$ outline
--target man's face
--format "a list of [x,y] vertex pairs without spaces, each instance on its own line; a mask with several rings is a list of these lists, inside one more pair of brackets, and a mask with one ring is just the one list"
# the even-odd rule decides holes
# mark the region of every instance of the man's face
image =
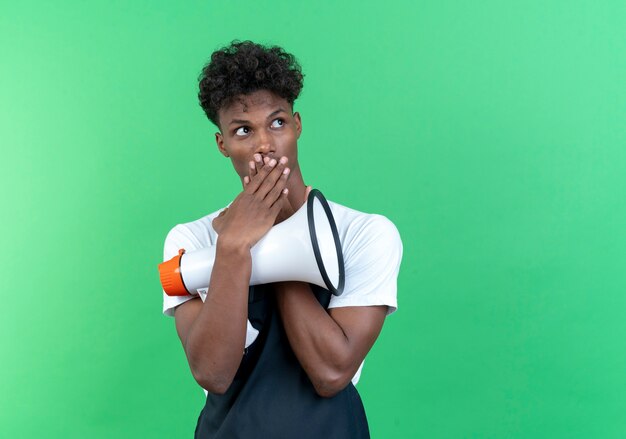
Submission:
[[236,171],[241,178],[249,174],[249,162],[253,160],[253,155],[257,153],[277,160],[282,156],[286,156],[289,160],[287,166],[293,170],[297,168],[297,141],[301,132],[301,123],[300,116],[297,112],[292,114],[292,108],[288,101],[267,90],[260,90],[247,95],[242,95],[235,99],[231,105],[223,108],[219,111],[219,117],[221,133],[216,133],[216,142],[221,153],[226,157],[230,158]]

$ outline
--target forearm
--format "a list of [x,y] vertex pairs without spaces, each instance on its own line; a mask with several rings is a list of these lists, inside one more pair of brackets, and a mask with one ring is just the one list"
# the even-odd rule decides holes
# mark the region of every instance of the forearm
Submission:
[[242,359],[245,344],[249,280],[251,271],[251,259],[249,250],[244,247],[231,245],[227,242],[218,241],[215,261],[206,298],[201,310],[194,321],[184,342],[185,351],[194,377],[206,389],[216,393],[223,393],[229,387]]
[[299,282],[285,282],[278,285],[276,293],[278,307],[289,342],[297,358],[310,379],[318,394],[322,396],[332,396],[346,386],[358,367],[360,363],[354,364],[350,341],[340,326],[319,303],[308,284]]

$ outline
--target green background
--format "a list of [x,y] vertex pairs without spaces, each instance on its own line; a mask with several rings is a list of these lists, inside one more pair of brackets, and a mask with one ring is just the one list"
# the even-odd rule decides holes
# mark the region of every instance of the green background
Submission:
[[191,437],[205,396],[191,376],[171,318],[164,317],[157,271],[166,233],[177,223],[194,220],[227,204],[240,190],[231,164],[216,151],[212,127],[198,106],[196,78],[211,52],[236,38],[281,45],[297,56],[306,75],[304,91],[295,106],[304,120],[299,154],[306,182],[321,189],[329,199],[363,211],[384,214],[398,226],[405,248],[399,280],[399,311],[388,320],[366,362],[360,384],[373,438],[626,438],[626,234],[626,136],[626,7],[623,1],[435,2],[110,1],[4,2],[0,5],[0,164],[2,317],[0,321],[0,433],[1,437],[118,438]]

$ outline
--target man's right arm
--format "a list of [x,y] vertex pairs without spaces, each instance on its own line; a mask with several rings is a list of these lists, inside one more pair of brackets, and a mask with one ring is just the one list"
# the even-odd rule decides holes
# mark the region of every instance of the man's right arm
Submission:
[[184,349],[193,376],[200,386],[212,393],[222,394],[229,388],[243,356],[246,335],[247,317],[248,291],[251,267],[251,259],[249,249],[229,245],[218,240],[215,260],[210,283],[210,292],[207,296],[204,303],[197,298],[186,302],[176,308],[175,314],[176,328]]
[[227,211],[219,219],[216,230],[219,234],[216,246],[216,254],[205,302],[193,298],[178,306],[175,311],[176,327],[195,380],[207,391],[220,394],[226,392],[236,373],[243,357],[247,329],[248,293],[252,265],[250,249],[273,225],[288,194],[285,188],[289,173],[286,157],[282,157],[278,164],[275,160],[267,161],[257,174],[251,177],[244,189],[231,204]]

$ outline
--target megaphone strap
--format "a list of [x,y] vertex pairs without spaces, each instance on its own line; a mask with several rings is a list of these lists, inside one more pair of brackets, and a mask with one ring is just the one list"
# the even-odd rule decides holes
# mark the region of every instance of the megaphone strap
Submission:
[[[345,270],[343,256],[337,227],[328,202],[320,191],[316,189],[312,189],[308,195],[307,204],[307,213],[310,236],[316,261],[320,272],[328,290],[335,296],[340,296],[343,292],[345,281]],[[339,281],[337,287],[335,287],[329,277],[324,265],[316,232],[315,231],[314,204],[314,198],[317,198],[325,211],[331,230],[336,250],[339,269]]]

